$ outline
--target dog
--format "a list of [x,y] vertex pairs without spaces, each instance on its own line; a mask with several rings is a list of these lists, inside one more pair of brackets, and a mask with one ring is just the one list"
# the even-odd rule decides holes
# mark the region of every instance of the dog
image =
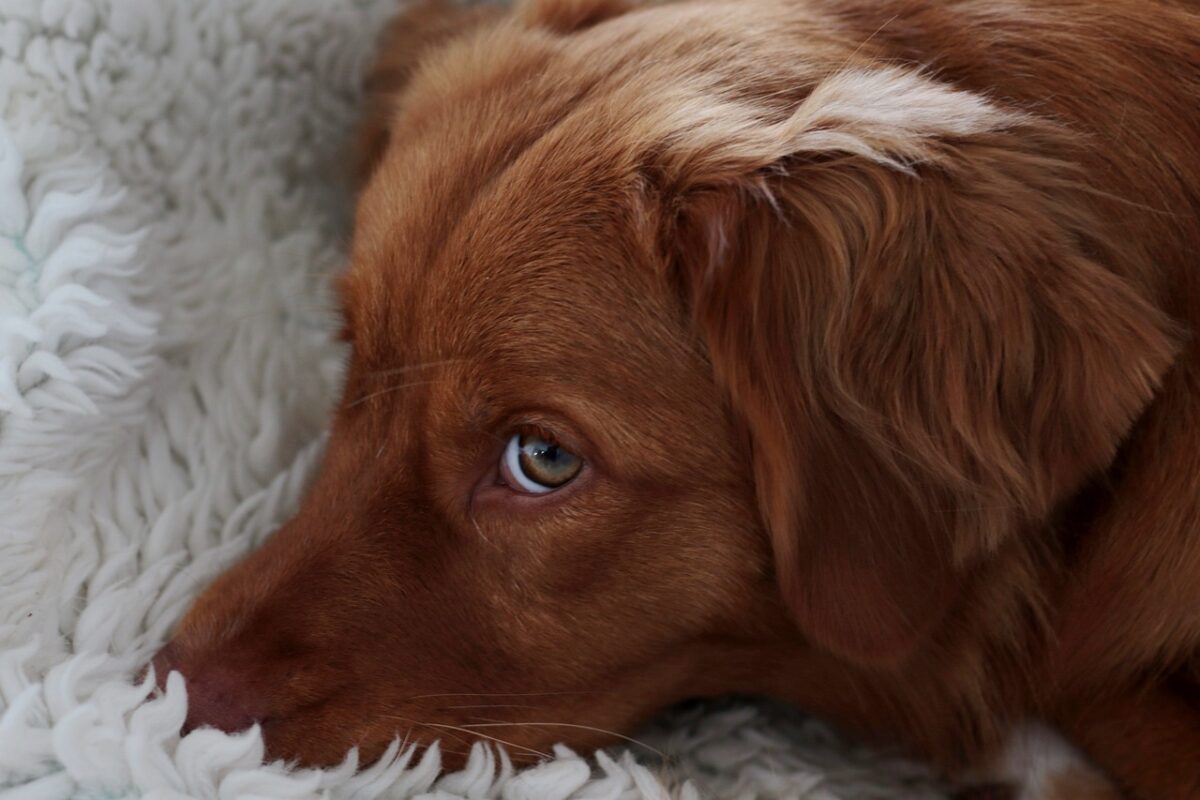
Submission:
[[528,0],[511,9],[425,4],[399,16],[383,35],[358,142],[360,186],[347,269],[338,284],[352,356],[321,471],[297,515],[199,597],[153,665],[185,675],[189,692],[188,727],[261,728],[270,753],[308,764],[335,764],[352,744],[374,759],[394,737],[443,742],[451,762],[476,738],[504,743],[516,757],[539,758],[554,741],[596,747],[683,698],[754,692],[796,704],[872,741],[897,743],[953,775],[988,761],[1022,720],[1045,719],[1131,798],[1200,798],[1200,239],[1200,6],[1178,0],[701,0],[636,4],[615,0]]

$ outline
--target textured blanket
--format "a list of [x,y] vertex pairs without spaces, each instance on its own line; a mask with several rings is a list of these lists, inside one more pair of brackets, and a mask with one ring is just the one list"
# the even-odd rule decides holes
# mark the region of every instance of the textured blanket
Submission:
[[395,745],[382,762],[360,771],[353,753],[340,768],[317,772],[264,763],[257,730],[232,737],[206,729],[179,738],[187,692],[176,674],[162,695],[136,676],[201,587],[264,538],[294,508],[319,457],[325,415],[337,393],[342,352],[333,340],[327,278],[338,269],[347,216],[345,141],[354,118],[358,77],[377,30],[396,0],[0,0],[0,796],[17,798],[212,797],[666,798],[671,797],[917,798],[942,796],[920,767],[848,744],[819,723],[768,705],[735,702],[674,712],[639,737],[652,747],[581,755],[559,747],[556,760],[515,772],[504,755],[478,745],[464,771],[440,776],[437,748],[417,752]]

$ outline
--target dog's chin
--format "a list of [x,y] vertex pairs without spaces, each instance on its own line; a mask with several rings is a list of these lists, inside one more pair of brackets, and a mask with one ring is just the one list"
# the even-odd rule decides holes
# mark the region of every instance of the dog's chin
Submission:
[[324,768],[335,767],[343,763],[353,750],[359,767],[376,763],[386,752],[393,740],[399,739],[404,744],[430,745],[411,736],[406,738],[404,729],[386,730],[381,725],[370,728],[360,725],[331,724],[323,713],[302,712],[266,718],[259,721],[268,761],[280,761],[305,767]]
[[508,737],[474,734],[450,721],[440,722],[429,720],[419,724],[389,723],[384,719],[335,731],[306,714],[277,718],[268,718],[259,722],[266,750],[266,760],[314,768],[331,768],[343,764],[353,749],[359,767],[375,764],[393,748],[391,755],[403,757],[411,765],[415,765],[436,745],[443,771],[457,771],[465,766],[475,743],[503,745],[509,759],[517,767],[534,764],[549,757],[552,744],[539,742],[519,743]]
[[376,762],[386,750],[387,742],[379,741],[355,741],[355,737],[321,731],[312,721],[298,716],[292,717],[267,718],[259,722],[266,750],[266,760],[319,768],[335,767],[344,761],[352,749],[357,749],[359,765],[364,765]]

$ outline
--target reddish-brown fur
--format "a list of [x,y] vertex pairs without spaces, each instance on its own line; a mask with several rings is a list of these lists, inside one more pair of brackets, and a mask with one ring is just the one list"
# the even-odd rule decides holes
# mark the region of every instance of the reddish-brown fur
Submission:
[[[374,756],[397,734],[442,739],[452,754],[476,736],[493,737],[532,757],[560,739],[587,747],[686,696],[755,691],[790,700],[874,739],[898,741],[954,771],[993,750],[1014,721],[1041,715],[1058,725],[1134,798],[1200,798],[1200,120],[1200,17],[1194,4],[1164,0],[772,0],[662,3],[636,9],[612,0],[541,0],[509,12],[428,7],[395,21],[383,43],[361,138],[363,185],[343,295],[353,356],[322,473],[297,516],[201,597],[159,662],[191,676],[194,724],[262,722],[271,753],[329,764],[355,743]],[[538,500],[497,486],[499,449],[518,425],[547,432],[588,461],[587,471],[561,491]]]

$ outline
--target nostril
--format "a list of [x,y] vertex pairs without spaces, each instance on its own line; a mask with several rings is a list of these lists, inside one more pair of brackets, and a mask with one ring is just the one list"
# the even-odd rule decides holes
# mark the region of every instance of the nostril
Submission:
[[155,684],[160,690],[165,689],[167,678],[171,670],[175,668],[175,648],[173,644],[168,644],[161,649],[153,658],[150,664],[154,672]]
[[193,675],[185,674],[188,693],[188,711],[183,729],[185,733],[197,728],[208,726],[230,733],[240,731],[250,727],[260,715],[254,711],[248,688],[234,672],[221,667],[212,667],[198,671]]
[[256,713],[251,690],[235,671],[220,665],[198,666],[186,663],[174,646],[169,644],[152,659],[156,683],[160,688],[164,687],[170,671],[178,671],[184,676],[187,692],[187,714],[182,730],[184,734],[201,727],[213,727],[228,733],[238,732],[251,726],[261,715]]

